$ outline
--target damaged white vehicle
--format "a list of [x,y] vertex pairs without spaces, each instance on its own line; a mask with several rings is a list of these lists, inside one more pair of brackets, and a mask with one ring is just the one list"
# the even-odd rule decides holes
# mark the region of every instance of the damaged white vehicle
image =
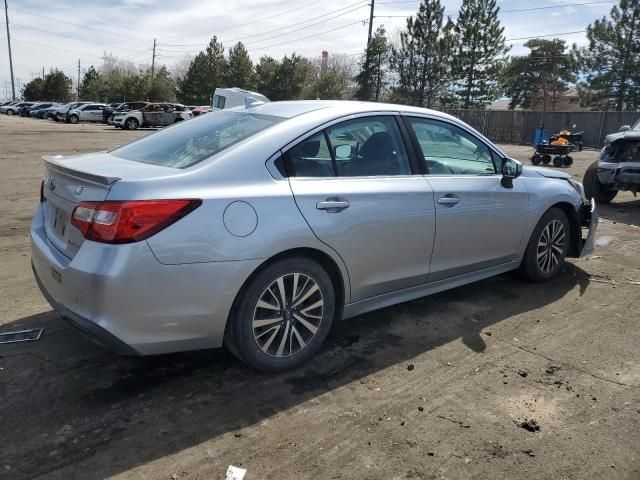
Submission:
[[118,112],[114,112],[113,123],[117,128],[130,129],[136,129],[140,127],[161,127],[168,126],[181,121],[190,119],[192,116],[188,108],[181,104],[163,103],[151,103],[138,110],[133,110]]
[[584,187],[587,198],[592,199],[599,203],[610,203],[619,191],[631,191],[635,196],[640,188],[640,119],[632,127],[623,126],[618,133],[608,135],[605,140],[605,146],[598,161],[590,165],[584,176]]

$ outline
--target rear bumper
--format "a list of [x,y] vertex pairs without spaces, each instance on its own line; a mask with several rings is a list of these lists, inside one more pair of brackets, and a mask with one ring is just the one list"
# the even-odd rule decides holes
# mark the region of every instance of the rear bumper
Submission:
[[583,204],[580,209],[580,217],[581,227],[587,229],[587,237],[582,239],[582,244],[580,256],[583,256],[592,253],[594,249],[595,240],[595,236],[598,224],[599,218],[597,213],[595,200],[591,200],[591,202]]
[[63,317],[102,344],[117,352],[132,355],[148,355],[217,347],[222,345],[227,318],[236,295],[245,280],[261,262],[257,260],[166,265],[159,263],[145,241],[123,245],[109,245],[88,241],[84,242],[73,259],[66,258],[46,237],[41,205],[39,205],[31,226],[32,267],[39,287],[53,308]]

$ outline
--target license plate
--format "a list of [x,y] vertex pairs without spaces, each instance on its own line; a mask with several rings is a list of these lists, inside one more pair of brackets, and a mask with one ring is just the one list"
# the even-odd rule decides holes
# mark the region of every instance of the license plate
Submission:
[[68,221],[68,215],[65,211],[55,207],[54,214],[52,228],[61,238],[64,237]]

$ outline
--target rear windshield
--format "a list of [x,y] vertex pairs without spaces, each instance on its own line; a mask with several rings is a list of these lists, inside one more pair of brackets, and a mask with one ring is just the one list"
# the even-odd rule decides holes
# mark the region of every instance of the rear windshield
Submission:
[[196,119],[184,121],[111,151],[113,155],[129,160],[161,166],[180,168],[187,168],[212,156],[230,146],[243,140],[286,119],[279,117],[240,112],[231,112],[227,111],[203,116]]

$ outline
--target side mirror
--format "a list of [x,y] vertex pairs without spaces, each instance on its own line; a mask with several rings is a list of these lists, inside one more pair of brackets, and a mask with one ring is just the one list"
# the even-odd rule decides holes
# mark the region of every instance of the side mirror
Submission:
[[504,157],[502,161],[501,172],[502,176],[501,183],[504,188],[513,188],[513,179],[519,177],[522,173],[523,166],[519,161],[512,159],[508,157]]
[[344,145],[340,145],[335,148],[335,157],[338,159],[346,159],[351,158],[352,154],[352,145],[348,144],[342,144]]
[[630,125],[624,125],[620,127],[619,132],[624,132],[630,130]]

